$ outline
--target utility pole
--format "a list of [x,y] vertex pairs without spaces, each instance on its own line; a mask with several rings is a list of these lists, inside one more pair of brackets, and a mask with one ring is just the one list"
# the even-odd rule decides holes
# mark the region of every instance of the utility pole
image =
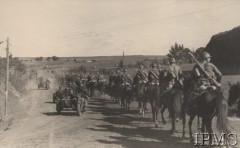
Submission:
[[7,38],[7,42],[6,53],[6,74],[5,89],[5,116],[7,116],[7,108],[8,96],[8,92],[9,78],[9,38]]
[[27,64],[27,70],[28,82],[28,87],[29,85],[29,61]]
[[124,66],[124,57],[125,55],[123,50],[123,55],[122,59],[123,63],[123,68]]

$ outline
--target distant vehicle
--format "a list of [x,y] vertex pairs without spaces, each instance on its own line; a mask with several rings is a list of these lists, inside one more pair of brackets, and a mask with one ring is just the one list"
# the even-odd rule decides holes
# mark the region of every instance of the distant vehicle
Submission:
[[40,81],[38,85],[38,89],[43,88],[48,89],[46,90],[50,89],[50,81],[45,81],[47,82]]
[[[53,92],[53,98],[52,96],[53,102],[54,103],[58,102],[57,101],[57,90],[54,94]],[[60,86],[62,89],[66,89],[67,86],[65,85],[61,85]]]
[[76,111],[78,116],[82,116],[81,115],[84,111],[85,107],[84,103],[85,99],[79,95],[71,96],[72,95],[68,96],[63,96],[63,98],[62,99],[58,98],[57,99],[56,108],[57,114],[61,114],[61,112],[65,110],[70,110],[68,109],[75,111]]

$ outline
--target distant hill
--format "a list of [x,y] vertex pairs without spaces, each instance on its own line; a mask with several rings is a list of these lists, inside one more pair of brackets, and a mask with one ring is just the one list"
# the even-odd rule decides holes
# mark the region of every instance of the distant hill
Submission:
[[240,26],[229,31],[223,32],[212,36],[211,40],[209,42],[206,47],[206,51],[208,51],[212,56],[213,54],[212,60],[213,64],[214,62],[224,74],[240,74]]

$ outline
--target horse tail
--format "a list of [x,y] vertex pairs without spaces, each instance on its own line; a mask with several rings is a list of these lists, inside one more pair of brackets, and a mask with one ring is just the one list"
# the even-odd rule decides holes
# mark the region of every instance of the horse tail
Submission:
[[228,117],[227,119],[228,113],[228,104],[226,99],[222,96],[218,98],[217,101],[217,128],[219,132],[228,133],[230,133],[229,126]]

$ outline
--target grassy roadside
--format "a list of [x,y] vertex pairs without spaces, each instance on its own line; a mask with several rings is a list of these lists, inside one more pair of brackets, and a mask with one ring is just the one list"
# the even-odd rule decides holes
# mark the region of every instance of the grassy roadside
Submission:
[[3,83],[0,84],[0,131],[3,131],[8,129],[8,128],[11,124],[13,120],[18,119],[22,117],[26,114],[26,104],[24,101],[24,95],[25,97],[28,93],[27,89],[27,79],[26,74],[23,75],[12,79],[11,83],[9,83],[9,88],[7,104],[7,114],[5,117],[5,84]]
[[20,112],[22,111],[20,103],[21,98],[21,94],[17,91],[15,89],[12,85],[10,85],[9,90],[9,92],[7,106],[7,116],[5,116],[5,89],[3,84],[1,85],[0,86],[0,108],[1,112],[0,119],[0,131],[2,131],[7,130],[13,119],[17,117],[18,116],[20,116]]

